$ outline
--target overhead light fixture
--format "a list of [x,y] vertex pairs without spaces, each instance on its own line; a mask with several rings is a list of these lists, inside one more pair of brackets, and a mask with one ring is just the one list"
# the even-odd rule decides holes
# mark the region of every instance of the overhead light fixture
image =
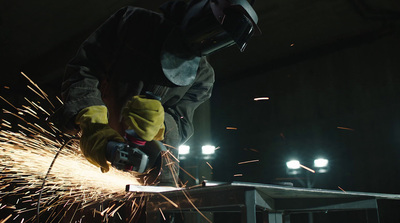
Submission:
[[323,158],[317,158],[319,159],[315,159],[314,162],[314,166],[319,168],[323,168],[328,166],[329,161],[327,159]]
[[190,146],[186,145],[182,145],[178,147],[179,154],[182,155],[186,155],[190,153]]
[[300,162],[297,160],[291,160],[287,162],[286,161],[286,165],[288,169],[300,169],[301,165],[300,167]]
[[202,154],[205,155],[210,155],[215,153],[215,146],[209,145],[206,145],[202,146]]

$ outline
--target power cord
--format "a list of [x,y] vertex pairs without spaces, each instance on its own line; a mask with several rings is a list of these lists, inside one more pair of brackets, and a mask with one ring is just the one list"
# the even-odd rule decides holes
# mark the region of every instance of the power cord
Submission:
[[40,190],[39,197],[37,203],[37,223],[40,223],[39,219],[40,213],[40,202],[42,195],[43,189],[47,178],[55,162],[55,161],[63,148],[67,145],[70,141],[78,139],[78,137],[73,136],[73,137],[69,139],[60,147],[51,163],[47,172],[43,180]]

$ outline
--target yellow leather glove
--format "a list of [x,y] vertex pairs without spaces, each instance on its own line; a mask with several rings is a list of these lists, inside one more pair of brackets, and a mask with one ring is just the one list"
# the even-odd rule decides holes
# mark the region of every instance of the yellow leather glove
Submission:
[[124,119],[125,124],[127,125],[128,129],[133,129],[138,136],[145,141],[160,140],[164,140],[164,133],[165,129],[164,122],[164,110],[162,105],[160,101],[153,99],[148,99],[143,96],[133,96],[131,100],[129,100],[122,110],[122,114]]
[[108,125],[107,110],[106,106],[91,106],[80,111],[75,120],[76,124],[78,124],[82,131],[82,135],[80,141],[80,147],[86,159],[91,163],[101,168],[102,173],[109,171],[109,164],[106,159],[106,149],[108,141],[125,142],[122,136]]

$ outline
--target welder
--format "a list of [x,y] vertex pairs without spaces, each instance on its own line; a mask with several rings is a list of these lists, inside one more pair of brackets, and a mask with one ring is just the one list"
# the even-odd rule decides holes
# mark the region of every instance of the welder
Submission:
[[[121,9],[114,14],[83,42],[76,55],[67,65],[65,76],[62,86],[62,96],[64,103],[62,113],[64,129],[69,133],[81,131],[80,147],[85,157],[104,172],[108,171],[111,163],[107,160],[106,149],[109,142],[125,142],[129,141],[142,146],[140,150],[147,154],[147,145],[154,141],[162,141],[177,158],[177,148],[191,137],[194,131],[192,121],[196,108],[210,97],[214,81],[214,71],[205,57],[216,51],[236,44],[240,51],[244,50],[250,37],[260,33],[257,23],[258,18],[251,5],[245,0],[193,0],[189,2],[179,1],[166,2],[160,7],[161,13],[129,6]],[[159,179],[159,185],[174,185],[172,172],[163,170]],[[126,130],[132,130],[128,135]]]

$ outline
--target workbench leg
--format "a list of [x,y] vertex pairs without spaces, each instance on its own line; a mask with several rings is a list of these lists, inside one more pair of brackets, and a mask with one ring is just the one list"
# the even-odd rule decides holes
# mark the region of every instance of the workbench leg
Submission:
[[287,215],[283,215],[283,222],[286,223],[290,223],[290,215],[286,214]]
[[380,220],[379,213],[378,209],[374,210],[366,210],[366,219],[368,223],[380,223]]
[[272,223],[290,223],[290,219],[289,215],[284,217],[284,216],[282,212],[270,212],[268,215],[268,219],[269,221],[267,222]]
[[245,192],[245,206],[242,210],[241,217],[242,215],[242,223],[256,223],[256,211],[255,190],[250,190]]

